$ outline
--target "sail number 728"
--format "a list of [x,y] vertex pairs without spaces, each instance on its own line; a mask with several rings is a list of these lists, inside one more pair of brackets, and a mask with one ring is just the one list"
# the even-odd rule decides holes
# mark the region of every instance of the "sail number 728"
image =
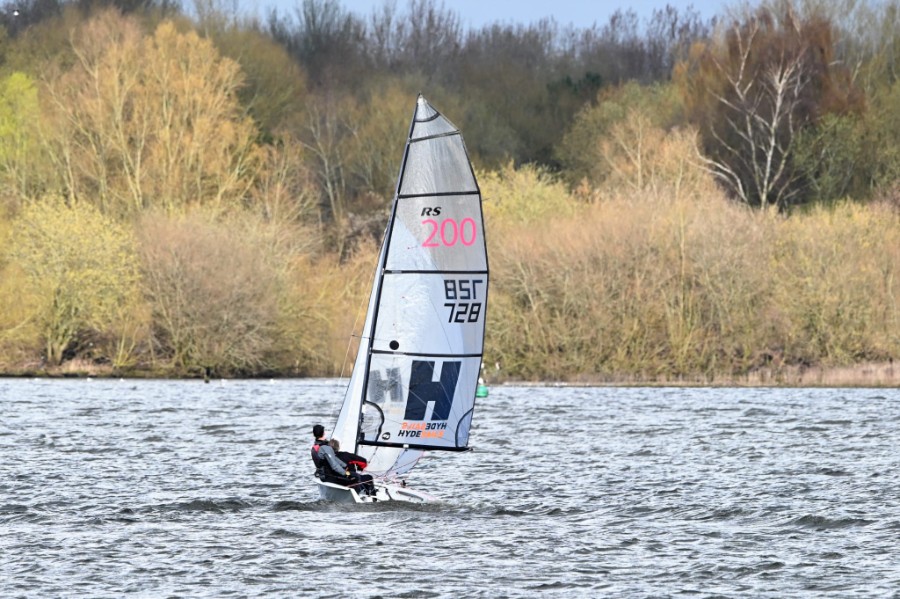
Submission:
[[448,323],[471,323],[478,322],[482,312],[482,298],[479,294],[479,284],[483,293],[485,279],[446,279],[444,282],[446,302],[444,306],[450,308]]

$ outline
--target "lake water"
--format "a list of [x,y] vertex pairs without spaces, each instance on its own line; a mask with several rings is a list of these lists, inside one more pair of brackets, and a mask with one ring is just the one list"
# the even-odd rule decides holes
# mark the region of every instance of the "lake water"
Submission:
[[0,597],[582,597],[714,596],[795,597],[899,596],[900,580],[900,391],[891,389],[495,388],[477,405],[470,453],[430,453],[410,475],[409,485],[442,497],[443,503],[339,506],[317,502],[308,454],[312,423],[331,424],[344,384],[338,380],[202,381],[0,380]]

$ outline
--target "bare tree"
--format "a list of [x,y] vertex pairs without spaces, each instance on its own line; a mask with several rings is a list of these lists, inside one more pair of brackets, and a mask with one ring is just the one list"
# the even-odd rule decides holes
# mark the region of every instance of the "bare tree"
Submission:
[[142,284],[145,297],[151,308],[154,351],[181,371],[196,371],[206,368],[216,373],[250,372],[265,369],[272,346],[277,315],[277,262],[265,255],[266,248],[253,235],[247,218],[212,224],[205,215],[198,213],[178,219],[152,214],[143,216],[140,229],[140,251],[142,262]]
[[773,8],[764,6],[734,22],[720,37],[705,44],[694,44],[689,61],[677,65],[675,77],[680,86],[689,118],[698,125],[702,142],[702,162],[728,192],[741,202],[760,207],[780,209],[809,199],[807,170],[796,165],[795,155],[804,130],[814,129],[825,115],[859,111],[862,105],[845,67],[835,60],[835,30],[828,17],[816,14],[804,15],[788,0]]
[[354,85],[358,82],[368,63],[364,50],[365,26],[363,20],[342,7],[338,0],[304,0],[295,4],[295,18],[279,16],[275,11],[269,16],[268,30],[274,39],[285,46],[289,54],[295,58],[308,73],[310,82],[315,87],[331,88],[336,85]]
[[806,63],[807,47],[803,44],[790,48],[780,47],[768,62],[754,66],[754,56],[760,44],[766,43],[765,36],[760,35],[761,24],[759,19],[753,19],[744,27],[735,25],[729,34],[729,55],[726,59],[713,58],[715,66],[720,72],[725,83],[722,90],[713,94],[724,112],[723,129],[712,128],[711,133],[718,143],[719,151],[712,157],[701,157],[708,170],[744,203],[780,209],[791,202],[800,192],[799,175],[791,167],[792,150],[799,131],[806,121],[800,110],[804,91],[812,78]]
[[352,135],[352,130],[341,116],[341,111],[333,107],[327,102],[309,104],[307,111],[307,119],[300,137],[302,147],[312,156],[312,172],[321,194],[321,211],[329,220],[339,221],[343,218],[345,210],[346,182],[346,159],[345,154],[347,141]]

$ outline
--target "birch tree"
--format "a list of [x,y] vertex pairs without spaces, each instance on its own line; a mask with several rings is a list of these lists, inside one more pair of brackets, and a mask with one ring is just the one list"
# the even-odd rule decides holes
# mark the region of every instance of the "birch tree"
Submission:
[[719,41],[695,46],[689,63],[680,65],[676,78],[680,80],[689,114],[699,126],[703,142],[700,159],[707,169],[733,197],[748,205],[779,210],[805,200],[807,183],[802,169],[795,167],[794,155],[801,132],[815,125],[823,115],[852,109],[852,86],[847,86],[840,67],[832,61],[834,45],[832,27],[828,21],[817,17],[800,18],[787,2],[779,15],[765,7],[729,27]]
[[722,71],[726,84],[722,92],[716,94],[716,100],[722,105],[725,115],[724,130],[711,129],[712,137],[719,142],[719,156],[703,159],[709,171],[745,203],[780,208],[791,201],[801,190],[790,163],[794,141],[805,119],[798,114],[803,88],[809,84],[810,75],[805,68],[804,59],[805,47],[793,51],[782,47],[772,61],[757,70],[752,68],[751,53],[760,36],[759,21],[754,20],[744,32],[736,26],[732,33],[737,52],[730,64],[716,59],[716,66]]

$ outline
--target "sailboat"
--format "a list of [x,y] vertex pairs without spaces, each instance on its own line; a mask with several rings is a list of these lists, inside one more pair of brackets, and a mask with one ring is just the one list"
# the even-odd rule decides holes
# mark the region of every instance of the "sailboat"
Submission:
[[435,496],[408,487],[403,476],[413,469],[426,451],[467,451],[482,360],[488,289],[488,266],[480,191],[460,131],[420,95],[417,99],[371,292],[359,350],[332,436],[369,462],[365,471],[374,477],[376,493],[371,497],[354,487],[316,479],[322,500],[359,503],[382,501],[435,502]]

